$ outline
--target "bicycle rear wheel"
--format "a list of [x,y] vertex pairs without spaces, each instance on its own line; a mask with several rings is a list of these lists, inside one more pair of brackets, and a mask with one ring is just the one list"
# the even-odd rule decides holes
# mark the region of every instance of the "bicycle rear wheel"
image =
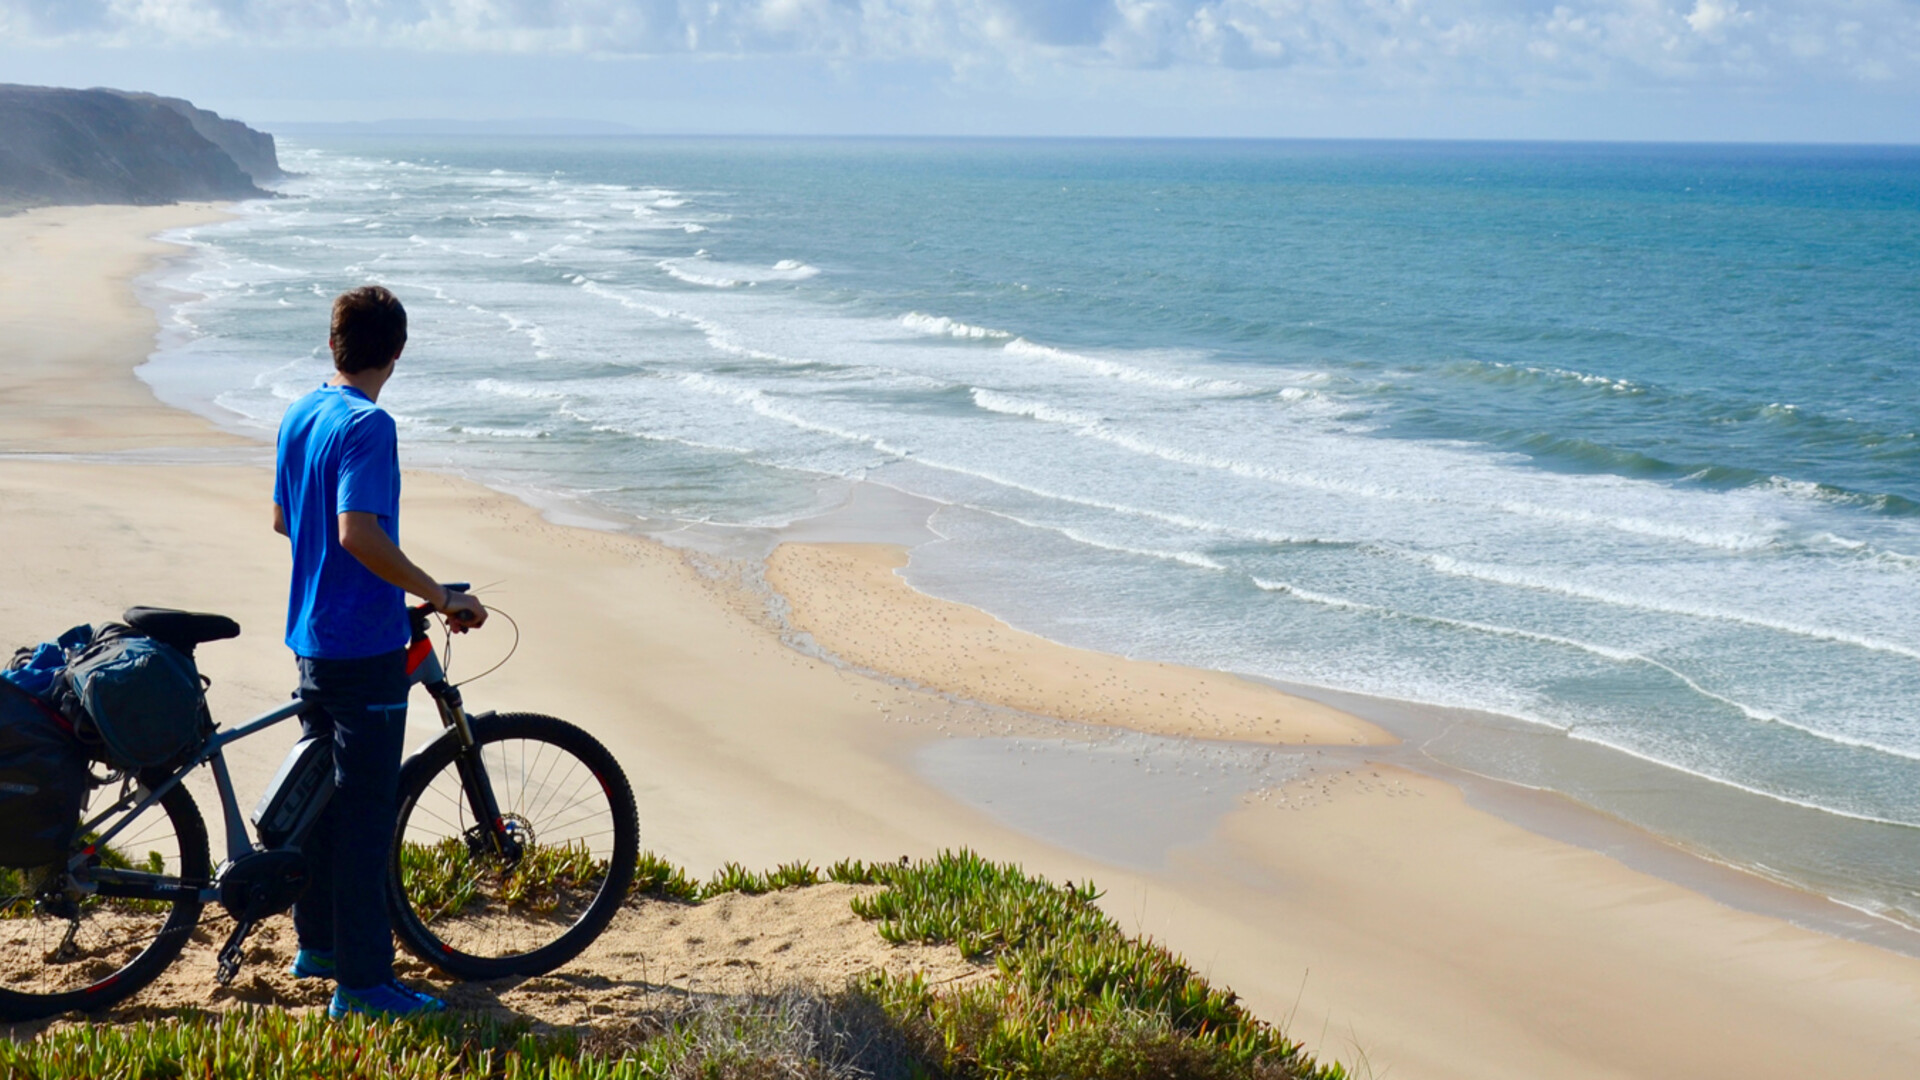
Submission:
[[439,739],[402,768],[389,900],[397,938],[411,954],[458,978],[473,980],[544,974],[575,957],[603,931],[626,896],[637,862],[639,833],[632,792],[625,774],[601,744],[579,728],[546,715],[515,713],[473,718],[474,755],[500,813],[497,825],[480,820],[473,807],[483,804],[462,774],[463,751],[456,739]]
[[[207,834],[201,815],[187,790],[181,785],[135,817],[110,843],[96,849],[94,870],[69,877],[61,866],[0,870],[0,1021],[18,1022],[75,1010],[92,1011],[114,1005],[151,982],[180,954],[203,908],[196,891],[210,880]],[[92,814],[104,807],[97,788]],[[82,837],[75,850],[91,841]]]

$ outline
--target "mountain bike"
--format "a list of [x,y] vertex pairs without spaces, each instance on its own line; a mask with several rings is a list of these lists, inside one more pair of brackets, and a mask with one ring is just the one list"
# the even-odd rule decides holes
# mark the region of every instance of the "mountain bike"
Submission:
[[[403,763],[387,901],[397,940],[408,952],[450,976],[466,980],[545,974],[578,955],[604,930],[624,899],[635,872],[640,837],[629,779],[606,749],[582,729],[549,716],[527,713],[469,715],[431,642],[431,605],[410,608],[409,676],[433,699],[444,729]],[[331,743],[305,738],[291,752],[249,821],[242,816],[225,758],[224,747],[301,714],[298,698],[227,731],[217,728],[176,766],[108,776],[93,789],[65,864],[0,872],[0,1022],[113,1006],[151,982],[179,956],[208,904],[229,913],[234,925],[218,953],[216,980],[228,984],[240,970],[246,937],[263,919],[290,909],[308,882],[301,845],[333,793]],[[197,645],[238,635],[239,626],[223,616],[136,608],[129,625],[190,655]],[[226,858],[211,866],[207,826],[183,779],[203,764],[213,773],[226,839]]]

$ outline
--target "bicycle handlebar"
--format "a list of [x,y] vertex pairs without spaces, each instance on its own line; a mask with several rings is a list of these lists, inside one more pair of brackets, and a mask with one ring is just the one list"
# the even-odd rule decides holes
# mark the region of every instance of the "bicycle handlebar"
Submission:
[[[442,587],[451,593],[468,593],[471,587],[469,582],[442,582]],[[432,614],[437,610],[431,602],[424,602],[412,607],[411,611],[423,616]],[[457,613],[453,620],[458,623],[466,623],[468,619]]]

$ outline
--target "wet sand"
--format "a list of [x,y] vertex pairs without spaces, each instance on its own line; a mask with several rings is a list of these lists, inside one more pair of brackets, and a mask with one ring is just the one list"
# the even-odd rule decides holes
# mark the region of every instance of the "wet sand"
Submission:
[[[1368,762],[1373,729],[1339,712],[1225,676],[1091,656],[1019,639],[985,615],[915,594],[891,572],[897,549],[846,549],[786,579],[791,620],[825,649],[875,661],[840,665],[786,646],[750,574],[723,573],[643,537],[557,526],[524,504],[454,477],[409,472],[403,506],[408,550],[433,573],[497,585],[482,595],[518,620],[522,638],[511,664],[466,691],[475,709],[537,709],[594,729],[628,767],[639,799],[644,844],[704,875],[728,858],[759,867],[790,859],[889,858],[966,845],[1059,879],[1096,880],[1119,921],[1169,944],[1323,1054],[1397,1077],[1920,1076],[1920,961],[1728,906],[1589,848],[1549,838],[1472,807],[1453,785]],[[138,602],[223,611],[242,621],[243,637],[202,649],[217,717],[230,721],[285,700],[293,664],[280,640],[287,572],[284,542],[268,529],[270,477],[259,465],[203,463],[239,443],[198,419],[161,408],[131,374],[153,340],[153,315],[131,302],[128,280],[158,249],[146,238],[196,210],[42,210],[0,220],[6,277],[0,381],[0,537],[15,569],[0,597],[0,641],[23,645]],[[929,776],[927,755],[945,753],[976,777],[994,766],[938,745],[983,737],[1099,740],[1121,723],[1266,742],[1258,751],[1301,755],[1303,772],[1276,774],[1154,836],[1140,859],[1089,849],[954,779]],[[1051,813],[1125,825],[1110,789],[1056,770]],[[286,727],[241,746],[237,781],[251,800],[292,736]],[[455,645],[453,672],[476,673],[506,652],[512,633],[504,621]],[[1038,713],[1099,722],[1050,729]],[[432,729],[424,707],[412,716],[420,738]],[[769,574],[795,573],[790,553]],[[91,308],[57,298],[99,296]]]

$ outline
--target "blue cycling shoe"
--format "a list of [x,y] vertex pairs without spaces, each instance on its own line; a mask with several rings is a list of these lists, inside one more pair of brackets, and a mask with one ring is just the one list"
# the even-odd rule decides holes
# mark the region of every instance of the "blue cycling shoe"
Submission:
[[444,1001],[430,995],[412,990],[395,979],[370,988],[352,990],[337,985],[329,1009],[329,1017],[337,1020],[353,1014],[390,1018],[416,1017],[445,1011],[447,1007]]
[[297,978],[335,978],[336,966],[333,954],[329,951],[302,948],[297,953],[293,963],[287,970],[290,975]]

